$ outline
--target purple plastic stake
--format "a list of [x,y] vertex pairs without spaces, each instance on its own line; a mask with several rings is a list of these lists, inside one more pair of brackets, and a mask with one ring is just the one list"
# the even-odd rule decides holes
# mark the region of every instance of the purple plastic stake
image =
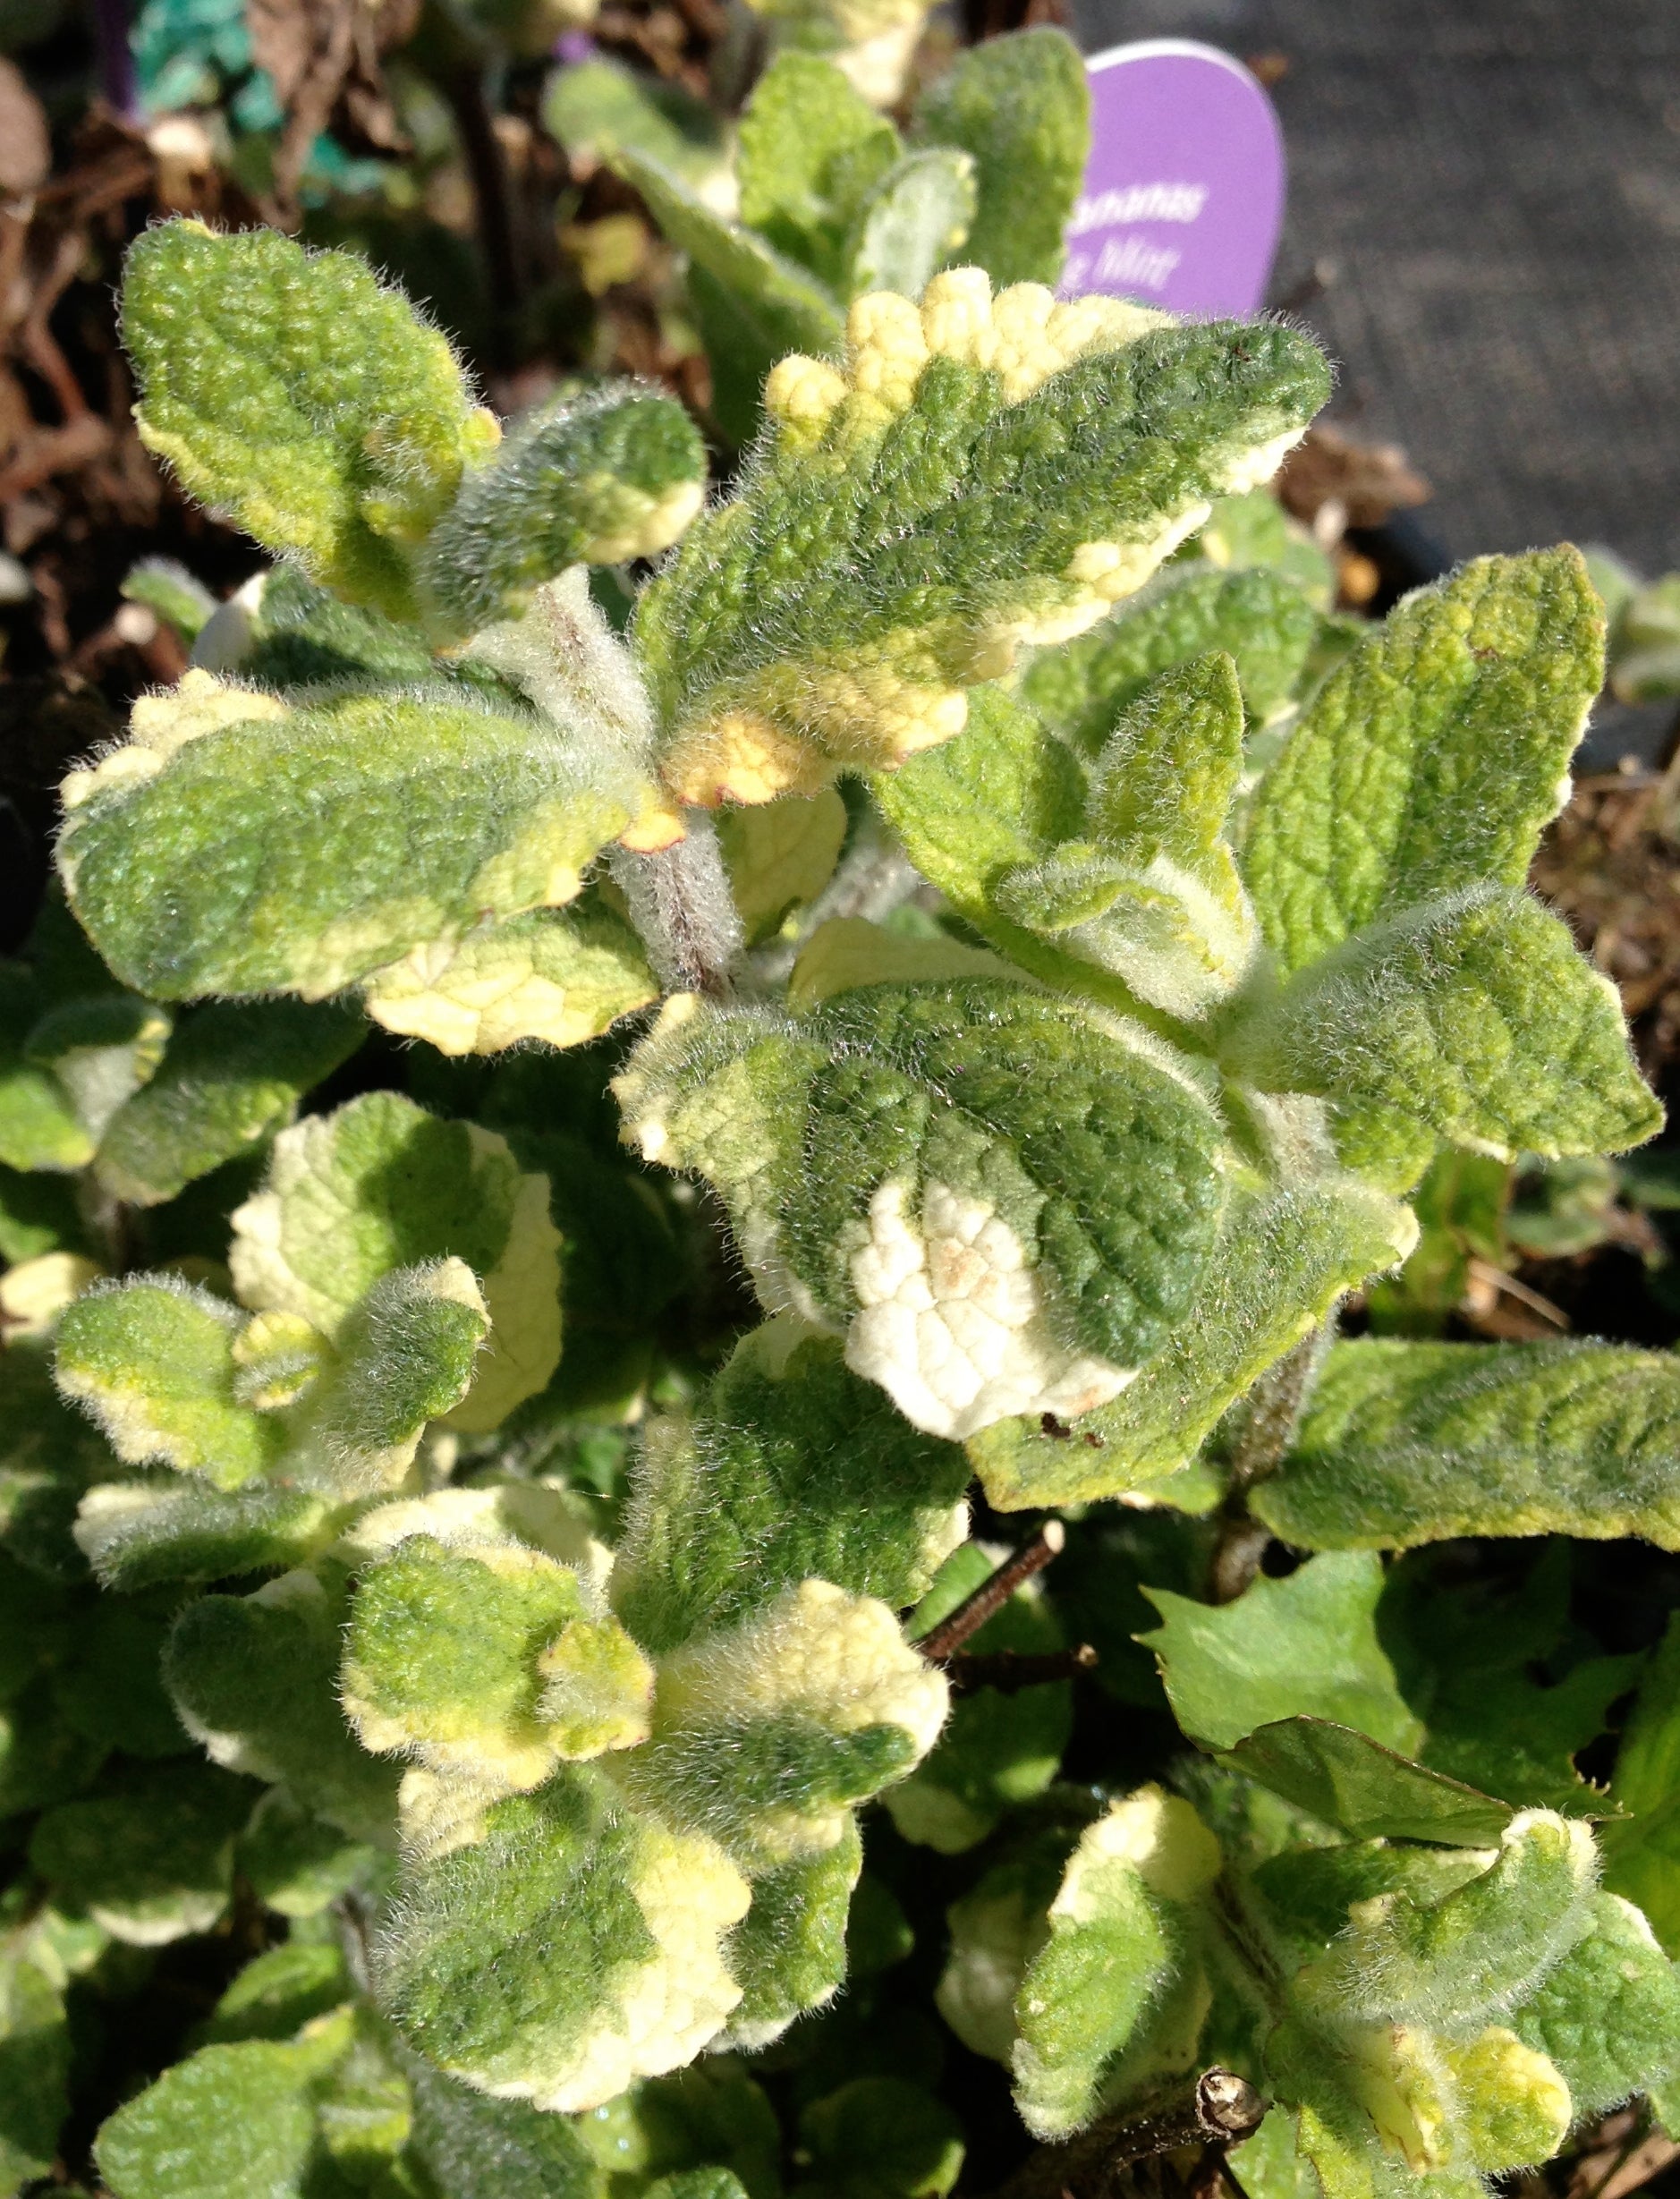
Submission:
[[1282,221],[1285,190],[1284,149],[1276,113],[1259,81],[1228,55],[1192,41],[1157,38],[1114,47],[1090,59],[1092,140],[1083,188],[1067,233],[1068,256],[1061,288],[1064,296],[1094,291],[1125,297],[1187,316],[1247,317],[1263,301]]

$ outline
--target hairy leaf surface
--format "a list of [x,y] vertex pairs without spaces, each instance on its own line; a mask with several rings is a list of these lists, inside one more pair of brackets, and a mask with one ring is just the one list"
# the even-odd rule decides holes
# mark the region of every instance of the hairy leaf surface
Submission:
[[519,616],[537,587],[573,564],[616,564],[658,554],[678,538],[703,501],[707,460],[698,431],[676,399],[632,386],[608,385],[580,397],[559,398],[522,420],[490,463],[472,475],[428,540],[422,566],[428,592],[461,633],[472,633],[496,619]]
[[1084,170],[1090,139],[1088,86],[1077,51],[1065,38],[1039,28],[972,47],[924,94],[915,115],[917,138],[964,150],[975,159],[980,202],[968,241],[969,254],[999,286],[1018,282],[1056,284],[1062,273],[1065,232]]
[[275,1002],[259,1006],[214,1002],[178,1020],[156,1076],[118,1110],[101,1139],[95,1167],[101,1183],[118,1197],[142,1207],[167,1201],[199,1177],[246,1151],[288,1120],[302,1093],[340,1065],[361,1043],[361,1021],[336,1006]]
[[498,433],[491,416],[476,407],[445,337],[422,324],[401,293],[383,290],[363,261],[347,253],[309,254],[271,228],[218,237],[198,221],[180,221],[150,230],[131,253],[123,298],[123,332],[140,374],[141,437],[199,501],[224,509],[267,548],[296,553],[314,575],[342,595],[402,616],[412,607],[406,556],[450,505],[466,470],[493,449]]
[[479,922],[573,900],[590,860],[641,807],[640,780],[623,753],[584,751],[549,724],[497,712],[455,689],[353,693],[296,709],[191,672],[168,698],[137,707],[132,743],[65,783],[71,812],[60,845],[60,867],[77,914],[117,973],[161,998],[291,990],[317,1000],[425,945],[455,945]]
[[1358,1157],[1361,1117],[1370,1116],[1507,1159],[1524,1150],[1548,1156],[1618,1151],[1646,1140],[1661,1125],[1662,1110],[1637,1072],[1616,989],[1581,957],[1565,924],[1516,889],[1486,887],[1418,906],[1356,937],[1306,970],[1237,1027],[1226,1058],[1235,1072],[1267,1090],[1305,1091],[1334,1100],[1355,1125],[1351,1145]]
[[1277,1358],[1312,1333],[1345,1291],[1404,1256],[1413,1236],[1406,1209],[1352,1176],[1328,1175],[1284,1182],[1264,1192],[1234,1188],[1192,1312],[1118,1396],[1065,1429],[1027,1417],[1005,1420],[970,1437],[967,1448],[993,1507],[1005,1510],[1150,1491],[1193,1461],[1222,1415]]
[[1668,1357],[1588,1343],[1461,1345],[1367,1338],[1336,1345],[1281,1473],[1254,1492],[1254,1507],[1278,1534],[1311,1548],[1402,1548],[1470,1533],[1532,1534],[1559,1532],[1597,1539],[1641,1534],[1667,1547],[1680,1547],[1680,1381]]
[[1189,1076],[1109,1024],[1025,989],[974,981],[867,987],[836,997],[795,1023],[677,1002],[617,1083],[628,1130],[646,1157],[706,1173],[728,1201],[743,1251],[768,1302],[790,1299],[827,1326],[846,1326],[848,1365],[882,1385],[919,1427],[958,1438],[1024,1409],[1077,1413],[1116,1395],[1192,1303],[1224,1204],[1217,1118]]
[[1145,580],[1163,556],[1206,515],[1209,497],[1275,462],[1323,398],[1322,361],[1314,349],[1280,328],[1160,327],[1144,310],[1094,298],[1058,305],[1048,290],[1025,284],[993,298],[985,276],[972,267],[937,276],[918,306],[889,292],[857,301],[848,318],[845,370],[802,356],[782,361],[765,393],[775,429],[735,500],[706,516],[640,602],[634,636],[663,723],[665,780],[684,801],[757,800],[825,784],[840,764],[894,765],[962,729],[967,688],[1006,670],[1020,642],[1077,633]]
[[1133,602],[1077,640],[1034,656],[1021,677],[1021,694],[1050,728],[1082,753],[1094,756],[1108,735],[1116,717],[1159,674],[1211,650],[1224,650],[1235,663],[1247,715],[1257,726],[1266,724],[1292,697],[1317,635],[1319,618],[1296,588],[1268,571],[1207,569],[1170,567]]
[[918,1600],[967,1524],[962,1498],[970,1470],[960,1448],[912,1429],[877,1388],[845,1368],[838,1342],[784,1322],[745,1338],[689,1421],[655,1426],[648,1435],[613,1583],[614,1605],[640,1641],[661,1651],[704,1627],[742,1616],[790,1585],[813,1576],[900,1608]]
[[1301,969],[1372,922],[1439,896],[1489,881],[1520,887],[1540,828],[1557,808],[1570,758],[1602,680],[1603,616],[1578,553],[1567,548],[1516,557],[1486,557],[1409,599],[1336,669],[1311,705],[1255,795],[1243,863],[1268,941],[1285,970]]

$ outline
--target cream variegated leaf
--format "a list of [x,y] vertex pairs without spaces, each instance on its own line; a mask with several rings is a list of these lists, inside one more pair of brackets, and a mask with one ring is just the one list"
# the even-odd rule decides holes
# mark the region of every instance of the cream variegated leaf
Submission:
[[983,271],[968,267],[936,276],[918,304],[889,291],[861,299],[851,309],[844,367],[797,355],[781,361],[765,389],[773,433],[736,497],[695,524],[675,563],[642,597],[633,635],[659,712],[663,777],[678,800],[758,802],[823,785],[845,764],[890,767],[962,730],[970,687],[1007,671],[1021,644],[1078,633],[1133,590],[1206,517],[1211,496],[1268,476],[1324,397],[1323,361],[1311,347],[1280,327],[1173,327],[1146,310],[1097,297],[1058,303],[1048,289],[1024,284],[993,295]]
[[646,1158],[704,1173],[723,1193],[763,1297],[845,1335],[847,1364],[886,1388],[917,1427],[959,1439],[1018,1412],[1081,1413],[1119,1394],[1191,1302],[1225,1202],[1219,1121],[1188,1068],[1139,1031],[1004,981],[959,981],[938,984],[875,984],[839,995],[797,1020],[675,1000],[616,1085],[627,1130]]

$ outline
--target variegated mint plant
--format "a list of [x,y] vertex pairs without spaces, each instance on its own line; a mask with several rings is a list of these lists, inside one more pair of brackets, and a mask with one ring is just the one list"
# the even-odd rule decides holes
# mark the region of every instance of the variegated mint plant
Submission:
[[[952,2189],[1105,2192],[1161,2128],[1226,2150],[1246,2199],[1457,2199],[1557,2155],[1611,2105],[1680,2117],[1680,1636],[1610,1651],[1568,1617],[1573,1543],[1627,1536],[1680,1549],[1680,1378],[1666,1354],[1587,1343],[1474,1345],[1337,1335],[1348,1296],[1402,1269],[1420,1235],[1411,1196],[1446,1157],[1602,1157],[1659,1128],[1613,991],[1524,882],[1603,676],[1603,610],[1572,548],[1479,560],[1365,627],[1329,612],[1323,566],[1262,491],[1329,387],[1318,349],[1280,322],[1192,324],[1048,286],[1084,128],[1054,33],[982,47],[928,104],[909,149],[865,102],[824,106],[823,60],[779,60],[742,128],[740,223],[707,217],[626,157],[720,312],[799,331],[763,380],[763,428],[726,486],[677,402],[642,386],[573,391],[501,430],[440,337],[354,258],[173,222],[134,248],[123,302],[146,443],[276,561],[197,632],[191,669],[65,780],[58,885],[22,957],[0,970],[5,1448],[0,1465],[0,1802],[28,1857],[6,1915],[0,2167],[16,2190],[53,2170],[81,2010],[118,1969],[208,1933],[251,1955],[148,2089],[106,2108],[95,2158],[115,2199],[332,2195],[932,2199]],[[1435,1546],[1548,1535],[1476,1575]],[[1193,2121],[1212,2076],[1244,2110],[1221,2135]],[[1055,218],[1044,242],[1009,214],[1023,174]]]

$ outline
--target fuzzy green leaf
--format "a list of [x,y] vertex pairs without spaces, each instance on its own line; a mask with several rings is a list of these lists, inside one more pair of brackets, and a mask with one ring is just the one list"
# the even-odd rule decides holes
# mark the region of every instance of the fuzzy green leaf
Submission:
[[848,247],[863,204],[900,157],[899,136],[890,122],[874,109],[835,64],[813,55],[784,51],[759,79],[741,121],[738,164],[741,219],[778,251],[807,268],[836,293],[846,287]]
[[166,1647],[164,1677],[184,1724],[219,1764],[284,1786],[297,1803],[356,1838],[388,1847],[394,1838],[396,1775],[393,1767],[374,1761],[358,1745],[344,1721],[336,1694],[344,1607],[343,1592],[306,1571],[293,1571],[247,1597],[207,1594],[184,1605]]
[[975,981],[914,986],[875,985],[837,996],[792,1025],[757,1012],[707,1010],[687,998],[675,1004],[615,1086],[643,1157],[704,1172],[725,1195],[747,1260],[778,1295],[791,1277],[829,1321],[848,1326],[847,1363],[883,1387],[918,1427],[957,1438],[1023,1409],[1080,1413],[1112,1396],[1189,1310],[1218,1229],[1224,1187],[1215,1162],[1219,1125],[1190,1078],[1095,1017],[1020,987]]
[[217,1489],[230,1491],[263,1472],[278,1455],[283,1431],[237,1398],[234,1345],[242,1324],[238,1308],[172,1278],[161,1277],[96,1286],[66,1309],[56,1331],[55,1373],[60,1388],[92,1416],[124,1464],[165,1463],[180,1472],[201,1474]]
[[202,2044],[230,2044],[250,2040],[289,2041],[303,2024],[336,2008],[350,1997],[351,1989],[343,1953],[336,1945],[317,1941],[293,1941],[272,1948],[249,1963],[223,1994],[199,2037]]
[[1331,1099],[1356,1120],[1369,1115],[1507,1159],[1523,1150],[1550,1156],[1622,1150],[1652,1135],[1664,1117],[1633,1062],[1616,989],[1582,959],[1563,923],[1517,889],[1485,886],[1416,907],[1354,938],[1295,977],[1277,996],[1254,1006],[1231,1036],[1226,1059],[1234,1073],[1265,1090],[1306,1091]]
[[375,1021],[405,1037],[423,1038],[446,1054],[497,1052],[530,1040],[565,1048],[599,1036],[620,1018],[658,999],[659,990],[638,934],[611,906],[591,896],[573,910],[532,912],[472,932],[446,954],[427,946],[372,976],[363,1004]]
[[1239,983],[1258,944],[1251,912],[1223,830],[1242,768],[1243,708],[1232,659],[1216,652],[1164,674],[1120,715],[1093,768],[1082,833],[1039,862],[1004,874],[992,891],[1004,917],[1048,938],[1076,957],[1117,973],[1139,997],[1168,1013],[1192,1019]]
[[1120,2073],[1175,2076],[1192,2064],[1208,2004],[1208,1989],[1181,1975],[1195,1967],[1195,1909],[1222,1871],[1220,1846],[1187,1802],[1149,1786],[1117,1804],[1082,1834],[1048,1914],[1048,1939],[1026,1968],[1014,2002],[1019,2037],[1013,2056],[1018,2107],[1030,2129],[1041,2139],[1061,2138],[1088,2121],[1101,2108],[1105,2087]]
[[641,779],[625,754],[581,743],[547,723],[496,712],[457,688],[346,695],[293,709],[274,698],[222,687],[208,674],[193,671],[171,695],[137,707],[134,740],[65,785],[72,812],[60,845],[60,866],[77,913],[115,971],[158,998],[291,991],[318,1000],[424,945],[452,947],[480,922],[572,900],[590,859],[641,806]]
[[1280,1933],[1285,1957],[1317,1958],[1345,1930],[1354,1909],[1404,1893],[1413,1903],[1433,1904],[1483,1873],[1491,1859],[1485,1851],[1372,1839],[1284,1848],[1260,1863],[1251,1881],[1263,1900],[1263,1917]]
[[1269,572],[1208,569],[1170,566],[1151,587],[1112,617],[1072,642],[1035,655],[1021,678],[1021,694],[1050,728],[1083,754],[1096,755],[1118,716],[1161,673],[1213,650],[1223,650],[1235,660],[1248,717],[1262,726],[1288,703],[1302,675],[1318,631],[1318,617],[1297,590]]
[[951,1950],[933,1998],[939,2013],[956,2036],[972,2050],[1009,2067],[1018,2035],[1014,2002],[1026,1970],[1049,1938],[1048,1908],[1056,1897],[1077,1836],[1067,1826],[1041,1826],[1011,1842],[972,1887],[946,1910]]
[[11,2193],[50,2173],[57,2150],[59,2129],[69,2110],[70,2042],[62,1994],[33,1962],[10,1952],[0,1957],[0,2188]]
[[138,1480],[97,1485],[83,1498],[75,1521],[75,1541],[103,1585],[127,1592],[172,1582],[204,1583],[294,1566],[330,1539],[335,1510],[331,1499],[319,1491],[252,1484],[225,1494],[203,1486]]
[[1598,1859],[1590,1829],[1548,1813],[1524,1813],[1512,1819],[1500,1836],[1498,1853],[1486,1870],[1436,1901],[1420,1900],[1404,1890],[1386,1901],[1360,1906],[1345,1929],[1297,1983],[1306,2004],[1340,2019],[1394,2020],[1440,2027],[1492,2021],[1526,1994],[1591,1927]]
[[376,1878],[382,1861],[377,1851],[304,1811],[281,1788],[272,1788],[259,1800],[237,1845],[236,1865],[264,1906],[293,1919],[314,1918],[342,1896]]
[[101,1138],[95,1171],[106,1190],[133,1205],[150,1206],[173,1199],[186,1184],[250,1150],[289,1119],[301,1096],[352,1054],[364,1034],[360,1019],[335,1006],[276,1002],[260,1005],[210,1004],[178,1021],[157,1075],[118,1110]]
[[143,389],[138,417],[147,446],[172,465],[189,494],[230,514],[269,549],[293,551],[315,577],[344,597],[404,616],[412,609],[407,556],[452,503],[465,471],[495,446],[492,419],[475,406],[445,338],[423,325],[401,294],[383,290],[363,261],[345,253],[310,254],[269,228],[218,237],[199,223],[182,221],[148,231],[129,255],[123,293],[122,327]]
[[1317,351],[1287,330],[1227,324],[1162,327],[1141,309],[1099,298],[1056,304],[1049,291],[1027,284],[992,297],[984,275],[972,267],[936,276],[920,302],[881,292],[852,308],[844,372],[810,358],[784,359],[765,391],[775,428],[733,502],[705,516],[639,603],[634,635],[662,724],[666,783],[684,801],[765,800],[784,790],[811,791],[845,764],[891,766],[961,730],[969,688],[1007,669],[1020,643],[1078,633],[1143,582],[1226,485],[1270,467],[1324,397],[1324,366]]
[[1143,1590],[1162,1617],[1160,1629],[1140,1639],[1157,1654],[1174,1712],[1186,1734],[1215,1749],[1228,1749],[1261,1725],[1303,1714],[1353,1727],[1403,1754],[1414,1752],[1424,1728],[1400,1695],[1392,1663],[1378,1638],[1376,1613],[1384,1572],[1376,1558],[1350,1553],[1316,1558],[1283,1580],[1259,1577],[1238,1600],[1220,1607],[1201,1604],[1163,1590]]
[[731,2022],[729,2038],[745,2046],[758,2047],[776,2038],[800,2015],[827,2003],[845,1980],[848,1967],[847,1922],[853,1892],[861,1867],[861,1845],[854,1824],[834,1847],[813,1856],[801,1857],[760,1875],[753,1884],[751,1907],[728,1940],[728,1962],[743,1992]]
[[979,208],[967,243],[970,255],[999,284],[1025,281],[1056,284],[1063,272],[1064,235],[1085,168],[1090,136],[1090,93],[1078,48],[1060,30],[1041,28],[988,41],[962,53],[954,66],[925,93],[915,115],[918,138],[968,151],[978,166]]
[[395,1270],[377,1281],[346,1320],[338,1336],[338,1358],[314,1383],[295,1419],[301,1456],[289,1462],[290,1471],[302,1481],[318,1457],[335,1490],[357,1494],[392,1486],[410,1465],[426,1424],[460,1408],[472,1387],[488,1326],[483,1300],[465,1264],[454,1259]]
[[602,386],[581,396],[558,398],[522,420],[492,462],[473,474],[428,539],[421,566],[430,595],[463,634],[523,612],[535,588],[572,565],[619,563],[655,556],[675,540],[703,502],[707,458],[698,431],[675,398],[623,384]]
[[[544,1387],[560,1351],[558,1235],[549,1217],[547,1178],[522,1172],[501,1136],[467,1124],[440,1121],[395,1093],[378,1091],[297,1125],[276,1139],[266,1187],[236,1211],[230,1261],[237,1290],[258,1311],[298,1316],[352,1353],[347,1322],[365,1331],[373,1311],[356,1312],[374,1285],[394,1271],[442,1261],[451,1274],[462,1261],[479,1278],[491,1339],[476,1363],[471,1391],[450,1416],[451,1425],[474,1432],[496,1427],[513,1407]],[[444,1276],[429,1317],[454,1338],[434,1368],[425,1370],[415,1404],[442,1393],[467,1341],[465,1280]],[[445,1312],[443,1298],[458,1300],[458,1316]]]
[[704,1628],[741,1617],[802,1579],[816,1577],[899,1608],[915,1601],[966,1526],[962,1498],[970,1471],[961,1449],[914,1431],[877,1388],[848,1371],[835,1339],[806,1336],[785,1322],[756,1332],[741,1345],[690,1421],[655,1424],[648,1437],[613,1582],[614,1605],[640,1642],[659,1652]]
[[1467,1534],[1533,1534],[1559,1532],[1597,1539],[1636,1534],[1680,1549],[1680,1375],[1669,1357],[1582,1342],[1484,1346],[1362,1339],[1336,1346],[1280,1474],[1254,1491],[1254,1508],[1284,1538],[1310,1548],[1399,1549]]
[[1244,852],[1244,871],[1268,940],[1285,971],[1299,970],[1372,923],[1435,897],[1489,881],[1520,887],[1540,828],[1557,808],[1569,760],[1603,679],[1603,618],[1578,552],[1569,548],[1476,561],[1440,585],[1412,596],[1332,674],[1255,795]]
[[1515,2014],[1513,2025],[1525,2043],[1551,2059],[1568,2082],[1574,2111],[1582,2116],[1599,2113],[1644,2087],[1654,2077],[1671,2078],[1680,2065],[1680,1979],[1637,1907],[1612,1893],[1599,1893],[1591,1900],[1590,1927]]
[[1010,1418],[971,1437],[967,1448],[993,1506],[1004,1510],[1086,1501],[1156,1487],[1192,1463],[1222,1415],[1277,1358],[1312,1333],[1344,1292],[1404,1255],[1412,1232],[1405,1209],[1354,1177],[1326,1175],[1278,1184],[1265,1192],[1234,1191],[1194,1309],[1116,1398],[1080,1418],[1070,1431],[1031,1418]]
[[703,1830],[754,1873],[833,1848],[846,1838],[849,1810],[912,1770],[934,1744],[949,1703],[944,1676],[909,1648],[887,1606],[819,1580],[806,1580],[736,1624],[695,1637],[659,1661],[647,1745],[627,1751],[612,1767],[621,1787],[668,1823]]
[[1234,660],[1215,650],[1161,675],[1121,715],[1095,760],[1088,811],[1088,830],[1100,846],[1143,868],[1163,855],[1188,862],[1207,854],[1220,839],[1241,772],[1243,712]]
[[327,2017],[294,2042],[252,2042],[208,2047],[174,2066],[102,2125],[94,2147],[101,2175],[118,2199],[222,2199],[236,2189],[243,2199],[305,2199],[307,2178],[318,2148],[317,2114],[311,2087],[349,2045],[349,2031],[338,2019]]
[[464,667],[436,659],[422,633],[365,607],[348,604],[311,581],[295,564],[284,561],[254,576],[219,607],[193,650],[192,664],[220,677],[234,675],[280,694],[335,683],[408,683],[444,677]]
[[412,2059],[406,2068],[412,2098],[412,2155],[431,2173],[446,2199],[599,2199],[604,2180],[571,2122],[558,2116],[539,2114],[521,2100],[492,2099],[460,2084]]
[[[579,1575],[537,1550],[501,1543],[449,1548],[421,1533],[406,1539],[362,1578],[355,1596],[342,1678],[342,1699],[365,1747],[381,1753],[397,1753],[492,1787],[523,1790],[538,1785],[566,1757],[588,1757],[646,1737],[652,1673],[627,1639],[590,1618]],[[592,1694],[599,1712],[593,1721],[579,1719],[579,1685],[550,1700],[564,1672],[581,1683],[590,1649],[601,1673]]]
[[960,253],[974,220],[977,200],[974,163],[969,155],[951,148],[936,148],[908,155],[888,173],[865,204],[859,217],[848,287],[853,296],[883,290],[917,296],[939,268]]
[[152,1003],[115,991],[61,1001],[48,1009],[29,1033],[24,1058],[32,1068],[50,1074],[89,1138],[97,1143],[115,1114],[153,1075],[162,1057],[170,1030],[170,1017]]
[[0,963],[0,1162],[15,1170],[69,1171],[87,1165],[110,1117],[154,1074],[168,1035],[168,1017],[148,1003],[116,989],[102,972],[59,977],[20,963]]
[[0,1053],[0,1158],[10,1169],[73,1171],[91,1159],[96,1142],[78,1116],[66,1092],[49,1071],[23,1058],[22,1040],[33,1019],[34,989],[26,980],[15,989],[23,995],[13,1008],[14,989],[7,981],[11,972],[0,967],[0,1018],[4,1018],[4,1053]]
[[958,913],[1023,967],[1053,982],[1076,981],[1085,973],[1055,945],[1003,913],[996,889],[1014,870],[1039,862],[1055,845],[1079,838],[1084,826],[1087,777],[1066,746],[1000,687],[986,686],[974,692],[963,737],[913,757],[896,771],[872,779],[874,795],[916,868],[946,896]]
[[748,1883],[712,1842],[619,1813],[598,1774],[569,1765],[534,1795],[510,1797],[488,1811],[482,1838],[411,1864],[401,1902],[379,1950],[376,1982],[381,1999],[412,2044],[442,2070],[543,2108],[580,2111],[610,2101],[635,2078],[685,2062],[719,2030],[741,1997],[723,1958],[724,1936],[747,1910]]
[[104,1782],[106,1791],[48,1810],[35,1830],[30,1851],[32,1868],[53,1887],[55,1903],[72,1914],[86,1915],[117,1939],[137,1946],[159,1945],[213,1928],[232,1898],[234,1837],[249,1815],[253,1794],[244,1783],[202,1763],[188,1762],[131,1770]]

